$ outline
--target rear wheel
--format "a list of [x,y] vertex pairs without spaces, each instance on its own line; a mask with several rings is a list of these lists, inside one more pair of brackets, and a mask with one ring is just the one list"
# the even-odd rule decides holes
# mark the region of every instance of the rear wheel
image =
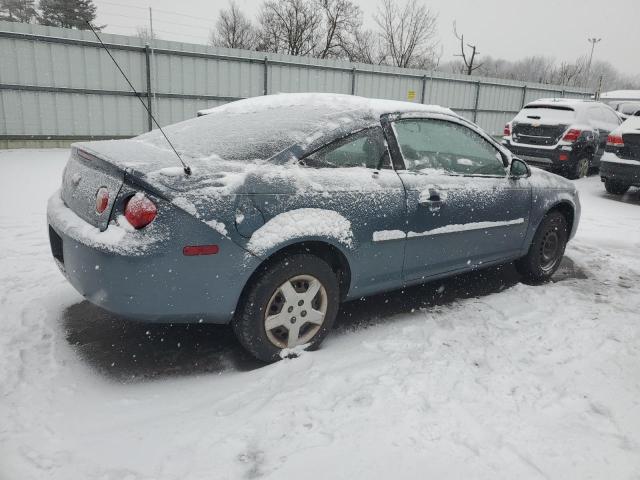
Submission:
[[278,360],[283,349],[289,349],[305,345],[307,350],[317,348],[331,329],[337,313],[339,302],[339,290],[337,277],[329,265],[317,257],[307,254],[294,254],[283,259],[267,268],[249,288],[233,322],[234,330],[240,342],[249,352],[262,361],[271,362]]
[[575,165],[569,173],[569,179],[579,179],[584,177],[588,174],[590,167],[590,161],[589,157],[582,157],[578,159]]
[[535,234],[531,245],[529,251],[526,256],[516,261],[515,265],[518,272],[528,280],[534,282],[542,282],[550,279],[560,265],[568,239],[568,225],[566,219],[563,214],[557,211],[552,211],[545,216]]
[[617,195],[621,195],[627,192],[630,186],[614,180],[610,179],[605,179],[604,184],[605,184],[605,188],[608,193]]

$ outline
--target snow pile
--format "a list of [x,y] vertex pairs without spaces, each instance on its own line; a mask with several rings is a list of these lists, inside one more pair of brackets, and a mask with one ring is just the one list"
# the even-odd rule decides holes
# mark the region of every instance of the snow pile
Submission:
[[389,240],[403,239],[406,237],[406,233],[402,231],[398,230],[384,230],[382,231],[375,231],[372,238],[374,242],[388,241]]
[[353,236],[350,222],[337,212],[330,210],[311,208],[303,208],[282,213],[274,217],[253,233],[247,245],[247,250],[259,255],[263,254],[279,245],[298,238],[319,237],[331,238],[348,247],[353,245]]

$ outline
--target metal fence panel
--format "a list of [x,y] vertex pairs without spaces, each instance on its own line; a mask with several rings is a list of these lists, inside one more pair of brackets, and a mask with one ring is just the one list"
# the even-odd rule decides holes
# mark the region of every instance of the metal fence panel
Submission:
[[[545,85],[398,68],[221,48],[157,40],[150,49],[139,38],[107,34],[100,35],[145,102],[149,102],[160,124],[164,125],[194,117],[199,109],[216,106],[235,99],[280,92],[332,92],[447,106],[494,134],[500,134],[503,126],[525,103],[539,98],[559,96],[587,98],[592,94],[584,90]],[[150,119],[91,32],[0,21],[0,140],[100,138],[134,136],[150,129]]]

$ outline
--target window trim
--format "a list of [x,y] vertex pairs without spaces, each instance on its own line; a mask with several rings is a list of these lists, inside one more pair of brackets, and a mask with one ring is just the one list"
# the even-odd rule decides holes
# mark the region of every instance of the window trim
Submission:
[[500,145],[491,137],[473,124],[463,119],[449,115],[439,114],[423,115],[410,113],[395,116],[392,118],[388,118],[389,129],[392,133],[393,137],[394,148],[402,166],[402,168],[395,167],[396,171],[408,172],[420,174],[407,168],[404,159],[398,139],[394,124],[399,121],[406,120],[431,120],[448,122],[468,129],[494,147],[501,157],[505,175],[467,174],[451,172],[445,172],[446,175],[458,177],[491,178],[508,178],[509,156],[501,145]]
[[[349,143],[349,139],[366,131],[379,128],[384,145],[389,158],[389,167],[385,168],[384,166],[376,168],[366,167],[361,167],[372,171],[389,170],[394,170],[395,167],[383,126],[379,124],[374,124],[348,133],[332,140],[307,153],[297,161],[297,165],[307,168],[331,168],[329,167],[312,167],[304,164],[304,160],[313,155],[336,144],[341,144],[334,148],[336,148]],[[357,167],[334,167],[337,168],[359,168]]]

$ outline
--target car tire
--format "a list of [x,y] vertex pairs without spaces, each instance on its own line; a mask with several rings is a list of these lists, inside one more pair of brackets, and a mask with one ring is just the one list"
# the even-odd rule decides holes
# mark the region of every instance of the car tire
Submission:
[[604,183],[606,191],[610,194],[618,195],[622,195],[626,193],[630,187],[630,185],[626,185],[618,181],[610,179],[605,179]]
[[571,169],[569,173],[568,178],[573,179],[579,179],[587,176],[589,172],[590,166],[590,158],[585,156],[586,157],[581,157],[577,160],[575,164]]
[[568,225],[567,221],[564,215],[557,211],[552,211],[545,216],[539,226],[534,236],[527,255],[521,258],[515,262],[516,270],[527,280],[534,283],[539,283],[548,281],[558,268],[561,262],[569,236]]
[[[258,359],[269,363],[280,359],[284,349],[306,345],[305,350],[313,350],[318,347],[332,328],[339,306],[339,283],[335,273],[327,263],[314,255],[306,254],[292,254],[266,266],[248,288],[233,319],[232,325],[238,339],[245,349]],[[317,294],[309,291],[317,287]]]

